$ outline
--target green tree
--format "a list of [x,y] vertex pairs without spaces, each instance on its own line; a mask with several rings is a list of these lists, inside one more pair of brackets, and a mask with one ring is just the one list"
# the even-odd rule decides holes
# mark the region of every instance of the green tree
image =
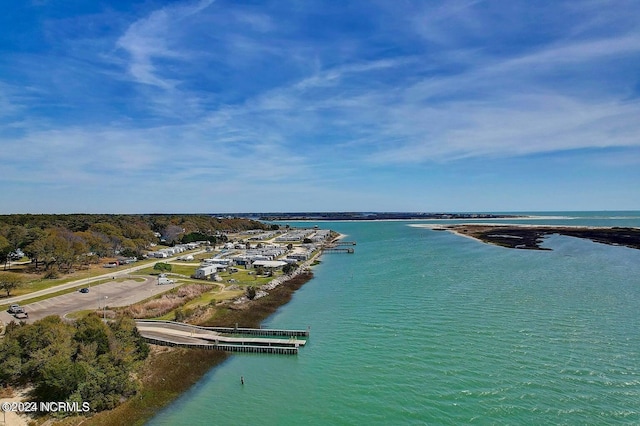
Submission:
[[0,339],[0,382],[12,385],[31,383],[35,400],[44,401],[68,401],[89,402],[92,409],[97,411],[113,408],[125,398],[134,394],[137,389],[137,383],[132,374],[135,367],[149,354],[149,348],[139,334],[132,319],[124,317],[106,326],[95,314],[77,321],[76,326],[64,323],[58,316],[49,316],[32,324],[18,325],[14,323],[8,326],[4,339]]
[[172,265],[168,263],[164,262],[159,262],[154,265],[153,269],[156,270],[163,272],[170,272],[172,269]]
[[82,237],[88,247],[88,250],[93,253],[100,257],[105,257],[112,253],[110,241],[108,236],[100,232],[94,231],[84,231],[77,234]]
[[99,234],[106,236],[106,241],[108,241],[109,251],[109,256],[118,253],[123,247],[123,242],[125,238],[122,234],[122,228],[114,224],[106,222],[99,222],[101,223],[96,223],[91,226],[90,230]]
[[0,339],[0,383],[9,383],[17,380],[20,376],[22,368],[22,349],[19,343],[16,339],[9,338]]
[[109,329],[97,315],[88,315],[76,321],[76,331],[74,336],[74,340],[80,343],[93,343],[96,345],[95,350],[96,357],[109,352]]
[[0,235],[0,263],[4,263],[4,269],[6,270],[7,265],[9,258],[10,253],[14,250],[13,249],[8,239]]
[[288,274],[287,275],[292,272],[297,268],[297,264],[293,264],[287,263],[289,264],[284,265],[282,269],[284,274]]
[[11,296],[10,295],[11,291],[22,286],[25,282],[24,278],[14,273],[8,272],[0,272],[0,290],[6,291],[7,297]]
[[120,317],[115,321],[108,324],[116,341],[110,341],[110,346],[111,352],[119,356],[121,361],[125,361],[129,363],[136,361],[145,359],[148,355],[150,350],[149,346],[139,332],[133,319],[128,317]]
[[25,253],[36,262],[36,268],[39,261],[42,261],[45,265],[47,271],[51,266],[55,265],[59,266],[72,264],[74,259],[74,252],[71,238],[66,238],[69,231],[62,229],[48,229],[43,237],[36,240],[25,248]]

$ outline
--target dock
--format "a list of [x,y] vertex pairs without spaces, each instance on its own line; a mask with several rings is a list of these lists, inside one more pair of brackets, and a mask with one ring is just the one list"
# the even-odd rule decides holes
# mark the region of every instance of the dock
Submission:
[[352,254],[356,251],[352,248],[344,248],[332,247],[328,247],[323,249],[323,252],[330,253],[348,253]]
[[224,334],[236,334],[260,336],[278,336],[301,337],[308,337],[310,334],[310,329],[302,330],[271,329],[265,328],[238,328],[237,326],[233,328],[227,327],[202,327],[205,329]]
[[[148,343],[165,346],[174,346],[210,350],[220,350],[233,352],[283,354],[292,355],[297,354],[300,347],[306,345],[306,339],[309,335],[309,330],[257,329],[250,328],[204,327],[171,321],[155,320],[136,320],[137,327],[141,335]],[[304,337],[302,340],[297,337]]]
[[357,242],[353,241],[345,241],[340,240],[329,243],[322,247],[322,251],[328,253],[347,253],[352,254],[356,251],[352,248],[343,246],[355,246]]

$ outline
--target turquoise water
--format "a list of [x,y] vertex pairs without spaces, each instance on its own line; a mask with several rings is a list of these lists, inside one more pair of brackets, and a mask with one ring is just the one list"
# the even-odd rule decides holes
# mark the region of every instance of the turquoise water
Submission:
[[[312,280],[296,293],[292,301],[263,324],[273,328],[311,328],[311,338],[298,356],[237,355],[208,373],[199,383],[150,421],[150,425],[262,424],[267,425],[406,424],[640,424],[640,250],[602,245],[570,237],[552,236],[544,243],[554,251],[521,251],[487,245],[449,233],[410,226],[419,222],[340,222],[321,224],[348,235],[348,240],[357,240],[356,254],[325,254]],[[583,225],[640,226],[640,212],[552,213],[545,219],[517,222]]]

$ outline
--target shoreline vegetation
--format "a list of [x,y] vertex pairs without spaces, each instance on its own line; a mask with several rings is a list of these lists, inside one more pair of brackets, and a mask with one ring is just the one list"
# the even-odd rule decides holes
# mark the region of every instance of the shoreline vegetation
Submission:
[[[121,425],[123,417],[129,420],[127,424],[142,425],[167,406],[196,383],[210,370],[226,361],[233,354],[222,351],[176,348],[151,345],[152,349],[151,354],[141,374],[142,387],[139,393],[112,410],[97,413],[89,418],[80,418],[78,422],[60,423],[65,426],[80,424],[90,426],[102,426]],[[238,325],[242,327],[259,328],[262,322],[290,301],[296,291],[313,278],[311,267],[318,263],[323,250],[319,250],[316,254],[302,264],[287,278],[277,278],[261,287],[268,289],[268,293],[262,297],[250,300],[243,296],[226,301],[223,305],[216,307],[214,314],[196,324],[203,326],[233,327]],[[342,239],[346,235],[332,232],[332,243]]]
[[[56,419],[49,416],[31,418],[24,414],[12,413],[8,416],[19,425],[29,425],[52,424],[58,426],[90,426],[143,425],[160,411],[166,407],[200,380],[208,372],[228,359],[233,354],[217,350],[206,350],[160,346],[149,344],[150,352],[143,364],[133,375],[132,379],[139,383],[139,389],[135,394],[112,409],[94,413],[90,416],[72,416],[61,419]],[[216,308],[213,314],[204,320],[193,322],[197,325],[208,326],[259,328],[262,322],[291,300],[293,294],[314,277],[310,267],[319,263],[320,251],[289,277],[276,283],[268,283],[269,291],[265,296],[251,300],[243,297],[228,300]],[[8,394],[2,395],[3,401],[18,400],[28,396],[28,390],[7,388]],[[56,317],[48,317],[51,321]],[[127,419],[125,424],[122,419]]]
[[[153,350],[142,374],[142,389],[139,394],[111,410],[98,413],[87,419],[83,418],[79,423],[63,423],[64,425],[81,424],[89,426],[102,426],[121,425],[124,417],[129,425],[142,425],[201,379],[210,369],[220,365],[232,355],[222,351],[174,348],[152,346]],[[313,278],[313,272],[306,270],[285,281],[270,291],[268,295],[261,298],[244,302],[240,304],[228,303],[211,317],[198,325],[232,327],[237,323],[244,327],[258,328],[262,322],[291,300],[294,293],[303,285]]]
[[635,249],[640,249],[640,229],[629,227],[596,227],[574,226],[533,225],[475,224],[433,225],[414,225],[414,226],[428,228],[435,230],[446,230],[461,236],[468,237],[486,243],[514,249],[545,250],[552,250],[540,246],[546,236],[557,234],[572,237],[586,239],[599,243],[617,246],[623,246]]

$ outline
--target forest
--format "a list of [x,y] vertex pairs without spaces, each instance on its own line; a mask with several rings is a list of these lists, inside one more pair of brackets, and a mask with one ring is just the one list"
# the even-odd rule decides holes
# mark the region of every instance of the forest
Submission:
[[7,326],[5,336],[0,341],[0,386],[31,386],[30,401],[46,401],[88,402],[91,410],[95,412],[115,407],[125,398],[135,394],[139,387],[138,380],[131,380],[137,368],[149,353],[149,347],[139,334],[132,318],[122,317],[113,322],[105,323],[97,315],[89,315],[72,324],[66,323],[58,316],[50,316],[30,324],[12,322]]
[[95,262],[100,258],[119,255],[125,257],[140,257],[154,244],[160,243],[170,245],[203,236],[215,243],[216,238],[224,238],[224,232],[235,232],[251,229],[267,229],[268,225],[252,220],[240,218],[224,218],[205,215],[164,215],[158,214],[134,215],[79,214],[57,215],[46,214],[40,215],[22,214],[0,215],[0,264],[6,265],[16,253],[22,252],[32,261],[35,269],[43,269],[51,275],[69,271],[76,265],[80,266]]

